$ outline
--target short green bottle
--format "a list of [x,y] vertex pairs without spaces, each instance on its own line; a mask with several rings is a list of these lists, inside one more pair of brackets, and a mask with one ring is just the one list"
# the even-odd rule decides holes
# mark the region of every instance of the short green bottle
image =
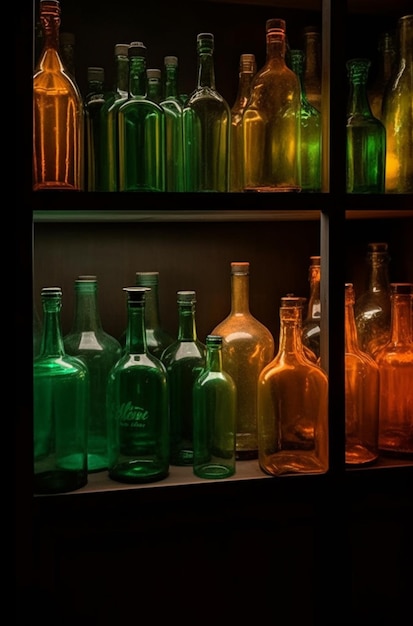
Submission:
[[111,369],[121,356],[121,349],[120,342],[103,330],[98,303],[98,282],[96,276],[82,275],[75,282],[75,302],[73,322],[71,330],[64,338],[64,344],[67,354],[79,357],[85,362],[89,370],[90,384],[90,399],[88,417],[88,473],[106,470],[108,465],[107,415],[106,406],[106,396],[108,376]]
[[236,466],[235,446],[236,440],[236,389],[235,384],[231,376],[223,370],[222,353],[222,336],[208,335],[206,339],[206,363],[205,368],[199,375],[194,384],[193,393],[194,413],[193,442],[194,451],[193,470],[194,474],[200,478],[213,479],[227,478],[235,474]]
[[169,475],[169,433],[168,384],[166,371],[161,361],[148,352],[144,323],[145,296],[147,287],[124,287],[128,297],[127,307],[128,321],[125,352],[109,373],[107,396],[108,420],[109,460],[108,466],[110,479],[125,483],[147,483],[161,480]]
[[178,337],[163,353],[161,359],[167,370],[169,387],[170,427],[170,461],[172,465],[183,466],[193,464],[193,385],[198,376],[205,366],[206,346],[197,338],[196,319],[196,291],[177,291],[178,319]]
[[34,492],[38,494],[65,492],[76,490],[86,485],[88,480],[87,461],[87,422],[89,395],[89,375],[87,367],[79,358],[68,356],[65,352],[61,328],[61,318],[62,292],[60,287],[47,287],[42,289],[41,294],[43,313],[43,330],[40,351],[33,364],[34,446]]

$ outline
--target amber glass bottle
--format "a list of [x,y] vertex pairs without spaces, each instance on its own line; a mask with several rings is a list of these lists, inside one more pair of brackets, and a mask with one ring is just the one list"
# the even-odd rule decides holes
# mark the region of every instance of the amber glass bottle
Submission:
[[384,32],[379,36],[377,52],[378,50],[378,56],[376,74],[374,80],[368,88],[367,92],[372,113],[377,119],[382,120],[382,102],[385,89],[391,77],[394,66],[396,53],[394,38],[390,32]]
[[324,371],[317,365],[305,358],[302,347],[301,336],[302,298],[289,296],[281,299],[279,349],[277,355],[260,373],[258,384],[258,431],[259,465],[262,470],[271,475],[279,475],[289,473],[325,473],[328,468],[328,379]]
[[379,371],[378,366],[371,356],[360,350],[358,343],[357,332],[354,315],[354,305],[355,297],[352,283],[346,283],[345,288],[345,406],[346,426],[345,463],[352,466],[370,464],[376,461],[378,457],[378,431]]
[[56,189],[78,191],[83,188],[83,142],[84,132],[83,105],[80,92],[74,80],[65,70],[59,51],[59,34],[61,10],[59,0],[40,0],[40,16],[43,32],[44,46],[33,77],[33,190]]
[[250,266],[249,262],[232,262],[231,267],[231,309],[229,315],[215,327],[211,334],[222,336],[223,368],[233,379],[237,388],[236,443],[236,455],[239,460],[257,458],[258,449],[257,442],[257,387],[258,377],[262,369],[273,358],[274,350],[274,340],[269,330],[251,314],[249,304],[249,274]]
[[307,99],[311,105],[321,112],[321,42],[319,29],[315,26],[311,25],[304,28],[304,53],[305,57],[304,68],[304,73],[303,77]]
[[309,270],[310,293],[310,297],[308,302],[307,313],[302,325],[302,341],[304,346],[310,350],[315,356],[315,361],[319,360],[320,356],[321,314],[320,285],[320,274],[321,270],[320,263],[320,256],[311,256]]
[[406,456],[413,457],[413,346],[412,323],[413,283],[391,283],[391,331],[389,341],[377,353],[375,359],[379,367],[380,379],[379,422],[379,448],[381,452],[398,456]]

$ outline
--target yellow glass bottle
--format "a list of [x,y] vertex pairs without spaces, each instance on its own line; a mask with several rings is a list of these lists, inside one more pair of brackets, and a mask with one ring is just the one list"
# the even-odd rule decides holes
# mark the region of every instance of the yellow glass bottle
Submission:
[[304,355],[301,338],[302,298],[288,296],[281,299],[279,348],[276,356],[260,373],[258,384],[258,432],[259,466],[266,473],[272,475],[303,473],[325,473],[328,468],[328,379],[326,373],[317,365],[309,361]]
[[355,293],[352,283],[346,283],[345,288],[345,415],[346,425],[345,464],[351,466],[358,466],[374,463],[378,457],[378,431],[379,371],[378,366],[370,355],[361,351],[359,347],[354,312]]
[[59,53],[60,4],[58,0],[40,0],[40,18],[43,30],[44,46],[33,77],[33,191],[53,189],[80,191],[83,185],[83,134],[84,114],[81,94],[74,80],[65,69]]
[[236,459],[243,460],[257,458],[258,451],[257,440],[257,387],[258,377],[262,369],[273,358],[274,350],[274,342],[271,332],[251,314],[249,306],[249,280],[250,262],[231,262],[231,310],[228,316],[214,328],[211,334],[222,336],[223,369],[233,378],[237,388],[236,441]]
[[374,117],[382,121],[382,106],[384,91],[392,75],[396,53],[393,35],[388,32],[383,32],[379,37],[377,49],[378,53],[377,68],[374,80],[368,88],[367,92],[371,110]]

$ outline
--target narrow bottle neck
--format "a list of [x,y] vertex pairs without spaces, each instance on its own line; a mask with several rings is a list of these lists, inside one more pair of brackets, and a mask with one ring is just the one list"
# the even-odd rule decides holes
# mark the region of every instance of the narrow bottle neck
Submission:
[[164,98],[169,98],[178,99],[178,90],[177,69],[175,66],[165,66]]
[[307,319],[320,319],[321,315],[320,288],[320,267],[316,268],[312,268],[310,272],[310,296],[308,306]]
[[367,117],[372,116],[367,94],[366,81],[366,77],[359,76],[355,79],[354,77],[350,78],[350,84],[348,106],[348,110],[347,112],[349,116],[357,114],[358,115],[362,114]]
[[391,297],[391,342],[394,344],[409,344],[413,342],[412,331],[412,296],[404,294],[393,294]]
[[197,341],[197,335],[195,313],[195,304],[187,303],[189,304],[179,304],[178,315],[178,341]]
[[158,286],[154,285],[150,285],[150,290],[146,292],[145,305],[145,327],[148,329],[154,329],[160,327],[160,310],[159,305]]
[[208,87],[213,90],[215,90],[215,79],[214,62],[212,53],[200,53],[198,59],[198,81],[197,85],[199,89],[200,88]]
[[129,63],[129,96],[132,98],[142,98],[146,97],[147,90],[146,69],[146,60],[141,57],[131,57]]
[[64,345],[61,327],[61,320],[60,316],[61,306],[61,302],[47,302],[43,304],[43,330],[40,351],[40,356],[45,357],[61,357],[65,355]]
[[369,260],[369,274],[368,285],[369,291],[376,292],[389,291],[389,281],[388,258],[387,253],[386,255],[376,254],[372,254]]
[[[402,19],[399,29],[399,59],[400,65],[404,68],[410,68],[413,61],[413,17],[409,15],[409,18]],[[409,71],[411,72],[411,68]]]
[[318,80],[320,73],[319,50],[319,35],[310,34],[306,36],[305,45],[305,66],[303,69],[303,74],[305,79]]
[[73,332],[96,331],[101,330],[102,328],[98,307],[97,296],[96,290],[86,293],[82,293],[80,292],[76,293],[75,304],[75,308],[73,328]]
[[43,37],[43,53],[48,49],[54,49],[57,53],[59,49],[59,43],[60,25],[61,21],[59,16],[57,14],[53,15],[48,14],[46,15],[42,14],[40,17],[42,27]]
[[285,35],[279,34],[275,34],[271,33],[267,34],[266,43],[266,54],[267,62],[278,63],[283,66],[285,65],[286,44],[285,39]]
[[354,353],[359,351],[357,330],[355,321],[354,310],[354,302],[350,299],[346,297],[345,308],[345,353]]
[[245,274],[233,274],[231,277],[231,314],[249,314],[249,275]]
[[147,349],[145,327],[145,305],[142,303],[134,303],[132,304],[128,303],[128,319],[126,337],[126,352],[130,354],[142,354],[146,353]]
[[237,94],[234,108],[244,108],[248,100],[251,91],[251,87],[254,76],[253,72],[241,72],[239,75],[239,81]]
[[116,78],[117,76],[116,85],[116,92],[122,97],[127,97],[128,93],[129,69],[129,62],[127,56],[120,56],[116,58]]
[[206,369],[212,372],[222,372],[222,351],[221,347],[215,346],[207,346],[206,359]]
[[293,309],[288,307],[284,308],[280,308],[280,335],[278,356],[282,358],[296,357],[302,354],[303,350],[301,337],[302,329],[302,315],[301,311],[298,307]]

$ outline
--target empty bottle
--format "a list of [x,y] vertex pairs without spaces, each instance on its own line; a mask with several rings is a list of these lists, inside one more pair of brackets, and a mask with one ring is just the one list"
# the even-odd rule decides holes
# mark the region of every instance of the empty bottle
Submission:
[[166,368],[168,376],[170,421],[170,464],[178,466],[193,465],[193,424],[194,420],[193,403],[193,385],[198,376],[205,366],[206,352],[206,346],[198,339],[196,324],[196,291],[177,291],[178,321],[178,335],[176,340],[166,348],[161,357],[162,361]]
[[303,81],[308,102],[321,113],[321,48],[320,33],[318,27],[310,25],[304,28],[304,66]]
[[394,39],[393,35],[388,32],[383,32],[379,37],[377,50],[378,52],[377,66],[375,79],[367,89],[370,106],[373,116],[382,121],[383,121],[382,103],[385,89],[392,75],[394,67],[396,54]]
[[210,33],[199,33],[197,37],[197,86],[188,99],[183,109],[184,133],[184,156],[186,176],[185,181],[186,191],[201,192],[229,192],[230,172],[230,149],[231,115],[228,104],[216,88],[213,52],[214,52],[214,35]]
[[43,330],[40,351],[33,364],[34,446],[34,493],[52,493],[73,491],[86,485],[88,480],[87,461],[87,422],[89,395],[89,375],[87,367],[79,358],[68,356],[65,352],[61,328],[61,314],[62,292],[59,287],[45,287],[41,292],[43,315]]
[[236,466],[235,444],[236,424],[236,389],[234,381],[223,369],[222,354],[222,337],[209,334],[206,338],[206,365],[195,381],[193,391],[194,413],[193,442],[194,451],[193,466],[194,474],[202,478],[213,479],[226,478],[234,475]]
[[302,341],[304,346],[314,354],[315,359],[309,358],[312,360],[319,361],[320,357],[321,318],[320,280],[321,269],[320,262],[320,256],[311,256],[309,270],[310,296],[308,302],[307,312],[302,324]]
[[185,173],[184,158],[183,131],[183,107],[179,98],[178,87],[178,57],[169,55],[164,57],[163,93],[163,97],[160,103],[165,112],[166,130],[166,191],[184,191],[184,177]]
[[109,477],[114,480],[126,483],[144,483],[157,481],[166,477],[169,472],[169,424],[167,375],[163,364],[147,350],[144,322],[145,294],[148,288],[142,287],[128,287],[124,289],[128,298],[127,304],[128,322],[125,352],[111,370],[108,381],[107,404],[108,409]]

